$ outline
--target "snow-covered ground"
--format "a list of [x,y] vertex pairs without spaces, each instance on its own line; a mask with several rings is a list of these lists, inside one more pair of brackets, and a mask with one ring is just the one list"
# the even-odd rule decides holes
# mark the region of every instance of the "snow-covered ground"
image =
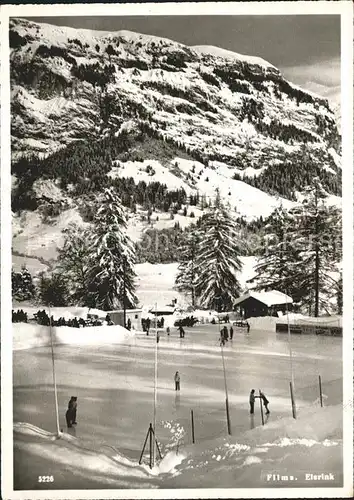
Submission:
[[[54,344],[89,345],[99,345],[101,346],[106,344],[113,345],[125,342],[136,334],[134,331],[130,331],[119,325],[108,326],[77,328],[64,326],[52,328],[52,338]],[[49,346],[51,341],[49,327],[37,324],[15,323],[12,325],[13,341],[13,350],[20,350],[43,346]]]
[[[227,437],[224,382],[217,327],[210,324],[186,329],[186,338],[180,339],[175,328],[169,336],[163,335],[158,345],[158,384],[156,432],[164,455],[169,451],[176,451],[179,439],[178,457],[169,456],[164,465],[165,475],[151,475],[147,468],[136,467],[153,411],[155,341],[153,336],[137,335],[118,345],[85,346],[63,345],[54,347],[60,414],[60,427],[67,433],[64,415],[70,395],[78,396],[78,425],[73,430],[73,435],[54,442],[44,436],[38,436],[35,426],[48,432],[55,432],[50,347],[41,347],[13,352],[15,444],[15,487],[24,489],[41,488],[33,479],[46,463],[46,474],[54,474],[56,482],[45,487],[59,488],[120,487],[125,488],[212,487],[216,480],[225,487],[279,486],[265,481],[263,472],[275,468],[300,474],[298,486],[303,485],[303,470],[306,465],[311,472],[327,466],[336,473],[336,482],[341,480],[341,424],[340,409],[329,408],[342,402],[342,338],[307,336],[293,336],[292,345],[296,400],[299,422],[292,422],[289,392],[290,369],[287,336],[270,332],[237,330],[224,350],[230,409],[232,437]],[[270,401],[271,414],[264,429],[251,429],[262,424],[258,406],[253,419],[249,416],[248,395],[251,388],[263,389]],[[325,407],[319,409],[318,374],[322,376]],[[196,447],[191,444],[190,412],[194,409]],[[175,393],[173,377],[176,370],[181,372],[181,392]]]
[[[26,423],[15,423],[15,460],[26,455],[31,461],[31,469],[24,471],[24,478],[43,465],[55,479],[57,489],[65,489],[79,485],[83,488],[144,488],[148,489],[196,487],[213,488],[217,486],[226,488],[245,487],[277,487],[271,479],[274,472],[274,462],[282,461],[277,473],[290,475],[296,478],[297,484],[287,481],[280,486],[313,486],[314,482],[305,481],[305,471],[318,472],[320,467],[333,472],[335,480],[329,484],[315,482],[317,486],[339,486],[342,480],[341,461],[342,446],[340,427],[342,408],[338,405],[326,409],[326,418],[323,418],[323,411],[316,408],[306,410],[298,420],[286,418],[246,432],[236,438],[231,436],[214,439],[201,443],[176,446],[177,439],[172,439],[170,449],[165,452],[163,459],[150,470],[145,462],[140,465],[136,460],[127,458],[115,447],[95,447],[67,434],[63,434],[61,440],[56,440],[53,434]],[[173,430],[182,436],[181,428],[176,426]],[[15,477],[20,476],[17,470]],[[316,460],[316,468],[312,465]]]

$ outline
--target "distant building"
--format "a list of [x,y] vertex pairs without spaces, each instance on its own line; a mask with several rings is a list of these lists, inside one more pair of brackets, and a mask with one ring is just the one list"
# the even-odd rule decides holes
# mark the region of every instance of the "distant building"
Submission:
[[[141,330],[142,309],[126,309],[126,323],[130,318],[132,329]],[[124,326],[124,309],[120,310],[108,311],[104,313],[109,315],[112,322],[116,325]]]
[[293,301],[291,297],[281,292],[273,290],[272,291],[260,292],[250,291],[240,297],[234,302],[234,306],[238,309],[242,318],[247,319],[245,318],[264,316],[278,316],[278,312],[285,314],[287,309],[291,311]]
[[154,308],[149,309],[149,314],[159,316],[165,316],[174,314],[176,308],[171,306],[157,306],[157,308],[153,307]]

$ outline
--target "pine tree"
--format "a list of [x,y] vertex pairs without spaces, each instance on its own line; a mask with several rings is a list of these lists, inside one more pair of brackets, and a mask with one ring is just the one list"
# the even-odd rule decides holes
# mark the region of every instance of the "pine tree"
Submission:
[[22,278],[23,296],[23,300],[29,300],[33,298],[35,294],[35,287],[32,280],[32,277],[28,270],[24,265],[22,268]]
[[214,208],[210,207],[204,216],[200,219],[200,241],[196,261],[197,277],[195,287],[195,292],[200,304],[206,308],[231,309],[234,300],[239,296],[241,289],[235,274],[241,270],[242,265],[238,257],[240,254],[240,244],[236,227],[236,223],[222,204],[218,190],[217,190]]
[[42,304],[56,306],[65,306],[69,304],[68,296],[69,298],[68,290],[62,275],[58,273],[54,273],[51,275],[47,276],[43,273],[40,274],[39,291],[39,299]]
[[33,283],[31,275],[25,266],[23,266],[20,272],[16,272],[12,269],[12,292],[13,298],[19,301],[31,300],[35,295],[35,287]]
[[90,237],[90,246],[88,258],[89,268],[87,274],[88,291],[91,304],[104,310],[109,310],[119,308],[124,304],[128,307],[136,306],[137,300],[135,294],[135,274],[134,270],[135,258],[134,246],[126,233],[127,225],[127,218],[118,195],[110,188],[106,188],[100,201],[101,203],[94,220],[93,228]]
[[338,262],[341,258],[341,213],[336,207],[326,204],[327,194],[318,178],[313,178],[313,186],[305,189],[302,205],[291,210],[295,222],[292,237],[293,243],[297,250],[299,258],[298,270],[295,276],[302,293],[302,302],[312,310],[315,317],[319,315],[320,309],[329,310],[329,301],[333,295],[333,274],[338,273]]
[[296,250],[292,244],[292,234],[294,221],[283,207],[275,208],[268,221],[265,227],[266,236],[265,239],[265,245],[262,251],[263,255],[259,258],[255,268],[255,276],[248,282],[256,284],[256,289],[268,291],[273,289],[291,295],[295,303],[301,299],[299,292],[299,288],[296,282],[294,274],[299,260]]
[[265,249],[255,268],[256,276],[249,281],[256,284],[256,289],[268,290],[273,289],[281,291],[290,295],[296,303],[311,314],[318,316],[321,310],[328,312],[333,308],[330,303],[333,299],[337,302],[337,309],[341,309],[341,284],[339,274],[338,265],[341,259],[341,218],[339,210],[326,204],[327,195],[318,178],[313,178],[313,186],[305,189],[302,205],[294,208],[287,213],[284,209],[276,209],[270,217],[265,228],[267,236]]

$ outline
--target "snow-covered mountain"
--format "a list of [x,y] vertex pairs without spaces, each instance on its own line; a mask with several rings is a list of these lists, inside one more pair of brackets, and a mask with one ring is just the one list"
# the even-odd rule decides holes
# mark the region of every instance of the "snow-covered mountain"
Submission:
[[[299,200],[299,193],[318,175],[331,197],[340,195],[340,140],[334,114],[326,100],[287,81],[276,67],[261,58],[242,55],[209,45],[190,47],[167,39],[125,31],[111,33],[41,24],[13,18],[10,24],[12,118],[12,154],[14,163],[22,157],[32,155],[49,159],[36,168],[14,166],[14,185],[20,185],[25,175],[27,188],[36,196],[42,179],[51,179],[52,186],[48,194],[61,190],[73,206],[81,195],[72,196],[73,176],[86,180],[101,174],[109,178],[132,177],[137,181],[166,183],[169,189],[183,188],[189,196],[198,192],[212,198],[218,186],[222,197],[242,215],[251,218],[267,215],[279,204],[290,207]],[[101,145],[96,152],[105,167],[85,168],[95,144]]]

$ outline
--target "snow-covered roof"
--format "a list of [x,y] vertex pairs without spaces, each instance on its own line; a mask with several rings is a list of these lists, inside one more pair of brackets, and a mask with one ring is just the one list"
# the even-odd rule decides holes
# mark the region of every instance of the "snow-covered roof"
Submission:
[[[127,308],[126,311],[128,313],[132,313],[136,312],[137,313],[142,312],[142,308],[137,308],[133,309]],[[114,309],[116,310],[105,311],[105,315],[112,313],[123,313],[124,311],[124,309]]]
[[173,314],[174,313],[176,308],[171,306],[157,306],[157,310],[156,308],[155,310],[155,306],[149,309],[149,312],[153,314],[154,314],[156,309],[157,312],[164,312]]
[[274,290],[265,292],[265,291],[258,292],[251,291],[239,297],[234,303],[235,306],[243,302],[249,298],[253,298],[263,303],[269,307],[273,305],[277,305],[289,303],[294,303],[291,297],[281,292]]

